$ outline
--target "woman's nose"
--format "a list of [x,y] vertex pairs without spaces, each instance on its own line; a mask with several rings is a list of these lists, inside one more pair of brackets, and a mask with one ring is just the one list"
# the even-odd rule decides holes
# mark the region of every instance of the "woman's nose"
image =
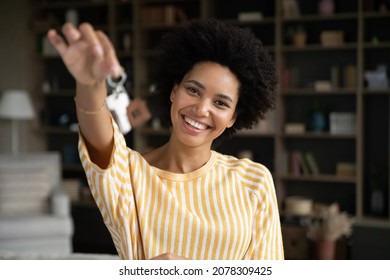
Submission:
[[195,106],[196,112],[198,116],[207,117],[209,115],[210,107],[210,101],[206,99],[200,99]]

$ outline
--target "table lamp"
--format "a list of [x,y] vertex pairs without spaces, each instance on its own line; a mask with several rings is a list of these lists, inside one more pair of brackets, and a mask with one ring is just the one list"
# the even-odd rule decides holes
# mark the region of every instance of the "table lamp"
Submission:
[[15,155],[19,154],[19,122],[23,120],[29,120],[34,118],[34,112],[32,104],[29,95],[26,91],[20,90],[7,90],[3,92],[2,97],[0,101],[0,118],[5,119],[11,120],[12,124],[12,135],[11,133],[12,141],[12,153]]

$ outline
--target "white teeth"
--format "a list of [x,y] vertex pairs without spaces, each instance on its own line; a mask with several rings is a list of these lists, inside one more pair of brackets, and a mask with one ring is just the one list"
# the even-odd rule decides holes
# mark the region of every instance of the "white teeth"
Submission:
[[198,123],[195,121],[185,116],[184,119],[187,123],[196,128],[202,130],[207,128],[207,126],[202,124]]

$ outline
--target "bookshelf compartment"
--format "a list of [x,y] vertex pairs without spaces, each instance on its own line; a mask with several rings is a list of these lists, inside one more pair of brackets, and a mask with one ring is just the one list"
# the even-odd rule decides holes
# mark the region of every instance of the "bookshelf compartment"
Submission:
[[[364,134],[369,136],[364,143],[364,177],[363,181],[364,191],[364,213],[369,216],[374,216],[389,219],[389,197],[389,175],[390,165],[389,161],[390,155],[390,133],[377,128],[382,127],[390,128],[390,95],[382,94],[384,95],[364,95],[364,102],[365,117],[364,128]],[[377,194],[377,199],[373,198],[374,190]]]
[[263,19],[271,18],[275,18],[275,1],[266,0],[264,1],[259,1],[243,0],[239,1],[231,0],[214,0],[214,16],[219,19],[226,20],[238,20],[240,14],[245,17],[249,21],[250,18],[256,19],[260,14]]
[[325,204],[338,203],[340,207],[340,210],[345,211],[352,215],[356,213],[355,211],[356,207],[356,199],[355,188],[354,184],[347,183],[323,182],[316,182],[294,181],[288,181],[286,188],[286,196],[303,196],[309,198],[316,203],[323,203]]

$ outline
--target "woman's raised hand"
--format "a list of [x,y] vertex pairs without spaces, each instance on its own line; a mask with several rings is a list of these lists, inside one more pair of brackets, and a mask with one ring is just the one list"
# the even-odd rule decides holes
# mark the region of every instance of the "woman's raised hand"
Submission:
[[83,23],[77,28],[73,25],[69,23],[65,23],[62,28],[66,41],[53,29],[49,30],[47,35],[50,41],[58,51],[65,65],[77,82],[83,85],[93,85],[105,79],[109,75],[116,77],[120,75],[122,70],[115,53],[115,51],[108,37],[101,31],[96,30],[88,23]]

